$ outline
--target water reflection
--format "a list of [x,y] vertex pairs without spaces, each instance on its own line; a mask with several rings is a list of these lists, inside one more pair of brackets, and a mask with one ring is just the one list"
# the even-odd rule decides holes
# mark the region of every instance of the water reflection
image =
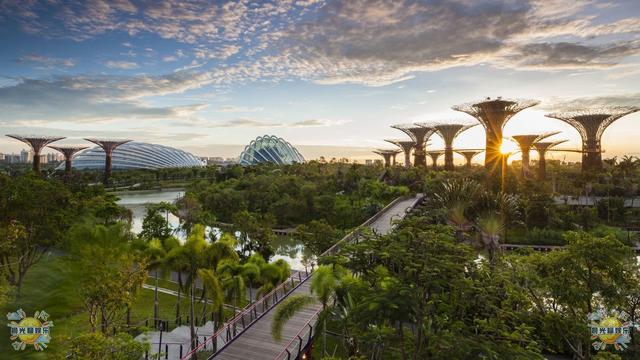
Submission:
[[[160,190],[156,191],[148,191],[117,193],[119,199],[117,203],[132,211],[132,231],[137,234],[142,231],[142,224],[146,211],[147,205],[163,202],[173,203],[185,194],[183,190]],[[291,265],[292,269],[299,270],[304,270],[302,263],[303,255],[305,254],[304,247],[295,237],[289,236],[277,236],[272,243],[275,253],[271,261],[283,259]],[[168,219],[171,226],[175,231],[174,236],[182,242],[186,240],[186,233],[180,229],[179,218],[172,214],[168,214]],[[218,239],[222,233],[221,229],[213,227],[207,227],[205,233],[209,239]],[[243,247],[238,240],[238,251]],[[240,234],[236,232],[234,235],[238,239]]]

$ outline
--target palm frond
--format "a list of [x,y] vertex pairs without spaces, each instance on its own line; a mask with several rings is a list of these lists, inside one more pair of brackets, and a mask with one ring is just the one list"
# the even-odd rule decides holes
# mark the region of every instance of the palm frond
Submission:
[[301,294],[297,295],[293,295],[284,301],[277,307],[272,323],[271,332],[275,341],[280,341],[282,336],[282,331],[286,323],[298,312],[302,309],[316,301],[312,296]]

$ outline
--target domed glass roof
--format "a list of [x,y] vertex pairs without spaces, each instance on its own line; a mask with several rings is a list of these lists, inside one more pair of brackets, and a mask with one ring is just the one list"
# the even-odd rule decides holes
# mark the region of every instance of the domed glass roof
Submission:
[[298,150],[286,141],[278,137],[270,135],[265,135],[257,138],[247,145],[240,155],[240,164],[245,165],[251,165],[265,162],[269,162],[279,164],[303,163],[305,160]]
[[[204,166],[204,162],[194,155],[178,149],[162,145],[153,144],[138,142],[130,142],[119,146],[113,151],[112,160],[112,169],[152,169],[167,168],[190,167],[197,167]],[[79,170],[100,169],[104,169],[105,163],[105,154],[102,148],[97,146],[85,150],[77,154],[72,161],[72,167]],[[63,168],[65,164],[61,164],[58,168]]]

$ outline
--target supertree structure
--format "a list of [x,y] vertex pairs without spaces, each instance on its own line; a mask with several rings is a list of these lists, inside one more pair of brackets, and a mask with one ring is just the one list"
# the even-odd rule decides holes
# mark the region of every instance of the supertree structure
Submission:
[[461,133],[479,124],[467,124],[449,123],[447,124],[438,124],[433,126],[444,141],[445,145],[444,153],[445,159],[445,170],[452,171],[454,170],[453,151],[453,142],[456,137]]
[[538,152],[538,179],[542,180],[546,180],[546,153],[556,146],[567,141],[568,140],[561,140],[553,142],[543,142],[539,141],[533,144],[534,149]]
[[431,158],[432,162],[432,166],[433,170],[437,170],[438,169],[437,165],[437,161],[439,157],[445,153],[445,151],[443,150],[430,150],[432,151],[427,151],[426,154]]
[[486,134],[486,147],[485,166],[491,171],[498,169],[501,165],[501,156],[500,149],[502,141],[502,135],[503,127],[509,119],[519,112],[525,109],[536,105],[540,102],[536,100],[520,99],[507,99],[500,97],[493,99],[488,97],[480,101],[453,106],[453,110],[464,112],[474,117],[484,126]]
[[372,151],[375,153],[382,156],[384,159],[384,166],[387,167],[392,166],[390,165],[395,165],[396,161],[396,155],[401,152],[400,150],[392,149],[379,149]]
[[75,154],[82,150],[86,149],[86,146],[53,146],[49,145],[49,147],[53,149],[62,153],[65,159],[65,181],[68,181],[71,173],[72,165],[72,160]]
[[426,167],[426,160],[425,153],[426,143],[431,136],[435,131],[435,129],[427,125],[429,124],[400,124],[398,125],[393,125],[392,127],[399,130],[403,131],[413,139],[415,143],[414,150],[414,166],[419,166]]
[[384,140],[386,141],[393,144],[397,146],[401,149],[404,154],[404,166],[406,167],[410,167],[411,165],[411,152],[415,145],[415,142],[412,140],[389,139],[388,139]]
[[560,133],[558,132],[547,132],[549,133],[539,134],[515,135],[511,137],[517,142],[517,143],[521,151],[522,157],[522,173],[523,177],[528,177],[530,172],[529,170],[530,158],[530,154],[531,148],[535,143],[540,141],[551,136]]
[[601,139],[603,134],[607,127],[620,118],[629,114],[640,111],[640,107],[603,107],[599,108],[585,109],[547,114],[546,116],[566,122],[573,127],[579,132],[582,139],[582,170],[598,170],[602,169],[602,155]]
[[29,145],[33,152],[33,171],[36,173],[40,173],[40,153],[42,149],[49,144],[59,140],[64,139],[64,137],[45,136],[31,135],[21,135],[7,134],[6,136],[23,142]]
[[481,149],[462,149],[458,150],[454,150],[465,158],[466,162],[465,166],[470,169],[472,165],[472,159],[477,155],[483,152],[485,150]]
[[86,138],[85,140],[93,143],[99,146],[104,150],[105,154],[104,184],[107,185],[112,171],[112,154],[115,149],[119,146],[128,142],[133,141],[131,140],[107,139]]

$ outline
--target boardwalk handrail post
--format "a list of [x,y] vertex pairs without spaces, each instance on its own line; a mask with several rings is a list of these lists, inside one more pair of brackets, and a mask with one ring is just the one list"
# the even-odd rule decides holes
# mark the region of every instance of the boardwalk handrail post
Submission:
[[302,350],[302,337],[299,335],[297,335],[297,337],[299,340],[298,352],[297,353],[298,355],[296,356],[299,356]]

